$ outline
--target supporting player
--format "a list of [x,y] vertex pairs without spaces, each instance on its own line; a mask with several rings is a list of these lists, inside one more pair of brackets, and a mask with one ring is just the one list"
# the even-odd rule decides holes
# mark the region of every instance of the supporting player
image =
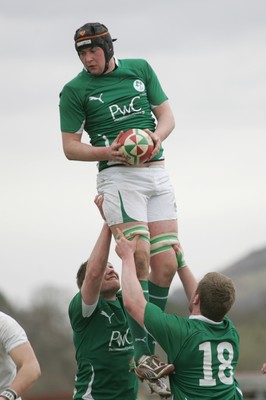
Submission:
[[173,400],[188,399],[204,400],[209,399],[226,399],[243,400],[243,395],[236,380],[235,375],[239,354],[239,336],[234,325],[226,315],[230,310],[235,300],[235,287],[231,279],[224,275],[214,272],[206,274],[197,285],[188,267],[179,268],[178,272],[187,294],[190,299],[190,307],[191,315],[187,318],[165,313],[153,304],[147,302],[143,295],[137,278],[134,257],[137,241],[128,241],[120,230],[120,237],[117,241],[116,251],[122,260],[122,281],[124,305],[133,318],[142,326],[146,328],[162,347],[167,354],[169,363],[174,363],[176,373],[169,376],[172,395]]

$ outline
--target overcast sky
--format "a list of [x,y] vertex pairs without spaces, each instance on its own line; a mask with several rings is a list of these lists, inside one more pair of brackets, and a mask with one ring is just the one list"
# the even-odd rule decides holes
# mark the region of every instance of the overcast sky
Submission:
[[[189,264],[198,277],[209,271],[222,269],[253,251],[266,246],[265,224],[266,220],[266,164],[265,160],[266,136],[266,0],[136,0],[132,2],[117,0],[100,2],[56,0],[49,2],[34,0],[10,0],[1,4],[0,19],[1,74],[0,85],[1,143],[0,149],[1,179],[0,261],[2,270],[0,288],[12,301],[28,301],[42,286],[51,285],[66,289],[75,294],[75,275],[80,263],[88,257],[103,223],[93,203],[96,192],[96,163],[69,162],[63,154],[59,122],[58,101],[59,93],[65,83],[74,77],[82,68],[74,49],[73,36],[76,29],[87,22],[101,22],[107,25],[113,37],[118,38],[114,45],[117,58],[146,58],[155,70],[170,101],[176,120],[176,128],[165,143],[166,165],[175,188],[178,207],[180,237]],[[110,260],[118,267],[119,261],[112,248]],[[172,288],[179,284],[176,277]]]

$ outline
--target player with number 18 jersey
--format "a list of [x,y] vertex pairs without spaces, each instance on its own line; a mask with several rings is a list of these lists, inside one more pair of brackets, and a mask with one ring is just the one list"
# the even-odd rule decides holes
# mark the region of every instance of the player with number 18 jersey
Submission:
[[214,322],[200,315],[195,315],[188,318],[180,317],[164,313],[156,306],[147,302],[144,322],[147,330],[156,340],[168,355],[168,362],[175,365],[175,374],[170,376],[170,380],[171,388],[174,400],[239,400],[243,399],[242,393],[239,387],[238,383],[234,377],[235,369],[239,355],[238,349],[239,341],[239,336],[234,325],[226,316],[222,322]]

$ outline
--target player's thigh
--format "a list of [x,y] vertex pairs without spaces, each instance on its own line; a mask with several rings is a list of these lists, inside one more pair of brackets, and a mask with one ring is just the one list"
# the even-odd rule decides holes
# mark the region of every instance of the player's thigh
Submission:
[[114,225],[143,221],[147,224],[147,204],[148,204],[146,184],[139,184],[143,181],[141,178],[141,171],[124,167],[112,167],[100,172],[97,177],[97,189],[99,193],[104,195],[103,210],[107,223],[110,227]]
[[136,250],[134,255],[137,275],[140,280],[147,280],[149,272],[150,254],[150,234],[148,228],[147,223],[141,221],[139,222],[132,222],[113,225],[110,228],[115,239],[117,236],[117,228],[121,228],[120,229],[128,240],[132,240],[138,234],[139,240],[138,238]]
[[163,169],[157,171],[157,183],[158,189],[149,200],[148,205],[148,224],[150,233],[151,255],[150,262],[151,270],[150,279],[155,283],[162,286],[169,286],[176,272],[177,266],[176,255],[172,246],[177,243],[177,210],[174,189],[170,182],[169,176],[165,170]]
[[165,234],[171,232],[175,233],[177,236],[178,232],[178,223],[176,218],[172,218],[174,219],[162,220],[160,220],[148,223],[148,226],[151,238],[158,235]]
[[[177,219],[177,208],[174,189],[170,182],[169,177],[167,173],[164,169],[158,169],[157,173],[161,174],[161,179],[157,183],[156,188],[153,194],[149,197],[147,209],[148,222],[151,223],[159,221],[171,221]],[[164,223],[161,225],[164,226]]]

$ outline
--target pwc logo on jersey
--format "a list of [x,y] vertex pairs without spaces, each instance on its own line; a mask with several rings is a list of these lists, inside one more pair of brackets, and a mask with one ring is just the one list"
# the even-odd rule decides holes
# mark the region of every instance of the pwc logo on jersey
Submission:
[[109,351],[111,352],[122,351],[126,351],[130,349],[133,349],[133,342],[131,334],[129,331],[129,327],[126,332],[124,334],[119,331],[112,331],[111,337],[109,343]]
[[[114,104],[110,106],[109,107],[110,112],[114,121],[118,121],[134,116],[138,114],[144,114],[145,112],[141,107],[139,104],[142,95],[138,95],[132,98],[130,102],[126,104],[121,107],[120,105],[116,104]],[[145,86],[144,83],[140,80],[135,80],[133,84],[134,89],[138,92],[142,94],[145,90]]]

